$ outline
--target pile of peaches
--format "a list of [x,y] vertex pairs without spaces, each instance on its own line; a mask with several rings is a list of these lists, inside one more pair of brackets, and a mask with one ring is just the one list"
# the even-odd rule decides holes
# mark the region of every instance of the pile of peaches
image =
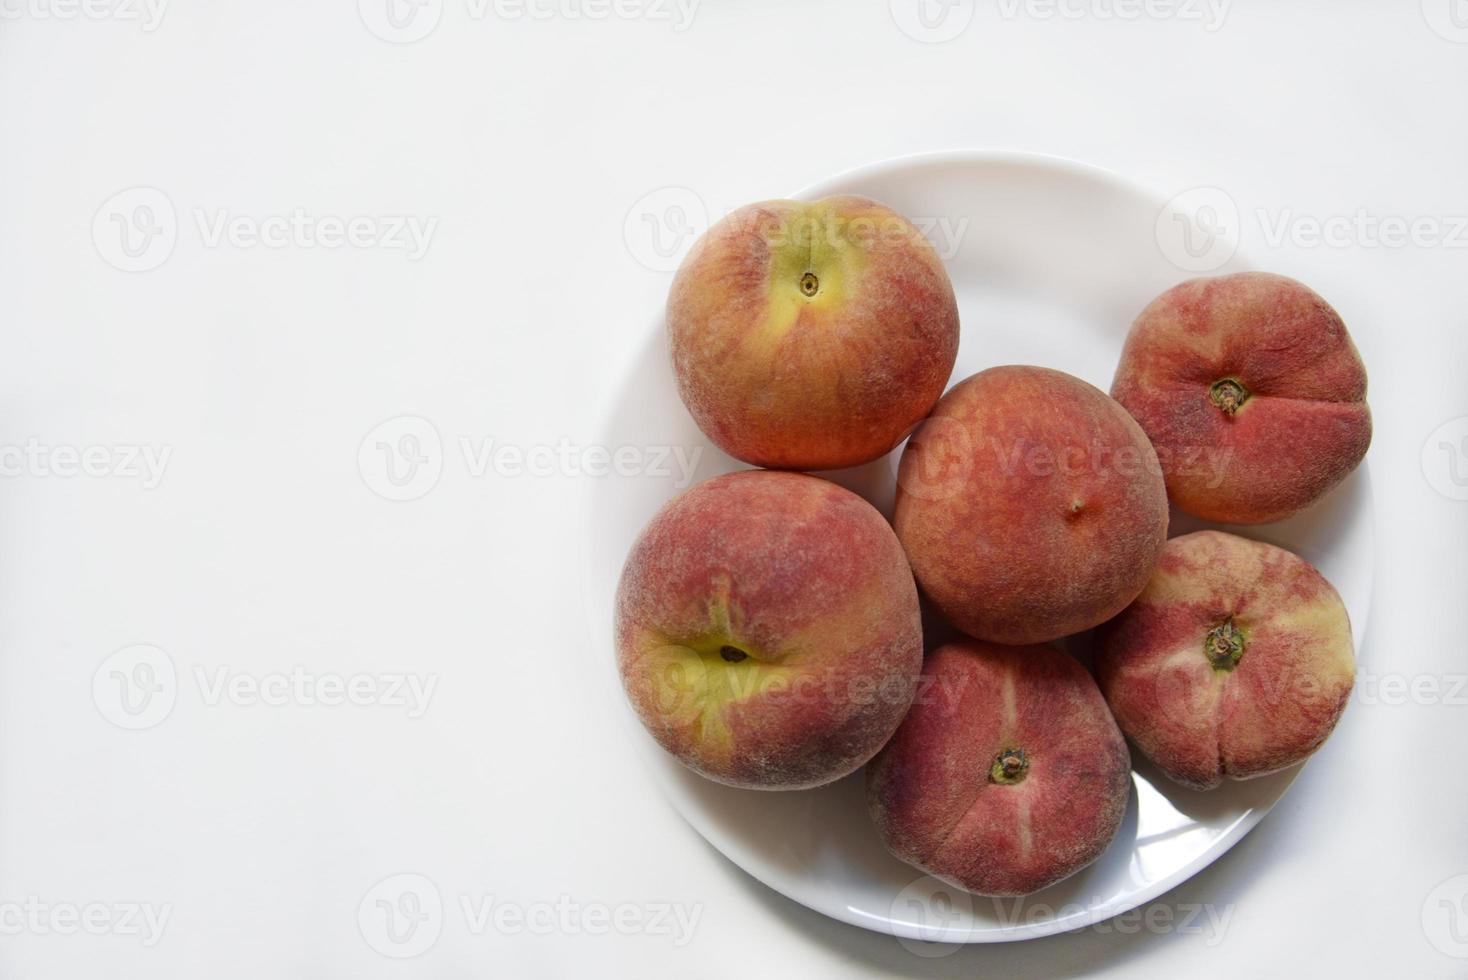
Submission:
[[[1340,317],[1321,297],[1293,279],[1252,272],[1181,283],[1151,302],[1131,326],[1109,395],[1068,374],[1038,366],[994,366],[947,388],[960,340],[957,301],[942,262],[917,229],[898,213],[866,198],[840,195],[811,203],[771,201],[734,211],[697,241],[673,281],[666,311],[672,364],[682,399],[703,432],[728,454],[757,468],[705,480],[663,507],[632,546],[618,589],[614,627],[619,671],[632,707],[660,745],[702,776],[742,788],[792,791],[830,783],[865,765],[869,813],[891,853],[925,872],[980,895],[1027,895],[1092,863],[1115,837],[1128,801],[1132,745],[1166,776],[1197,791],[1283,769],[1316,752],[1337,724],[1355,680],[1348,613],[1334,588],[1305,560],[1278,547],[1212,529],[1168,538],[1170,506],[1211,523],[1247,525],[1278,521],[1313,505],[1359,464],[1372,437],[1364,367]],[[891,522],[857,494],[806,472],[852,467],[884,456],[904,440]],[[924,652],[923,605],[966,637]],[[1053,644],[1093,629],[1093,669]]]

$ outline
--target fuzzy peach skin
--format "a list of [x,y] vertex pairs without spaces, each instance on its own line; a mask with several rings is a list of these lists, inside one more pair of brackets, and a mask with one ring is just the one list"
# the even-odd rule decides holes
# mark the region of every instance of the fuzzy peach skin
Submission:
[[924,668],[925,690],[896,734],[867,769],[868,806],[883,840],[896,857],[952,884],[983,895],[1024,895],[1044,888],[1093,863],[1115,837],[1126,810],[1130,781],[1130,759],[1127,746],[1090,675],[1075,659],[1048,646],[1012,647],[967,640],[938,648]]
[[957,628],[977,638],[1012,644],[1044,642],[1090,628],[1118,613],[1143,589],[1165,541],[1169,518],[1165,490],[1156,457],[1142,430],[1118,404],[1093,386],[1062,372],[1037,367],[1011,366],[988,369],[954,386],[909,443],[900,464],[894,524],[922,589]]
[[1348,613],[1335,590],[1311,564],[1281,548],[1217,531],[1202,531],[1170,540],[1152,580],[1134,604],[1099,632],[1096,666],[1099,683],[1118,722],[1140,751],[1169,777],[1196,790],[1217,787],[1224,778],[1244,779],[1270,773],[1304,760],[1321,746],[1337,723],[1353,687],[1355,667]]
[[1163,294],[1143,311],[1130,330],[1111,391],[1139,422],[1153,442],[1162,461],[1170,496],[1179,508],[1204,519],[1233,524],[1255,524],[1281,520],[1312,504],[1344,479],[1361,462],[1372,438],[1371,416],[1365,400],[1367,383],[1365,368],[1340,316],[1319,296],[1301,283],[1278,275],[1252,272],[1187,281]]
[[792,789],[816,786],[849,774],[873,755],[896,729],[912,699],[922,663],[922,640],[917,591],[900,545],[883,517],[858,495],[813,476],[750,470],[715,478],[691,488],[660,511],[638,539],[625,564],[616,600],[617,663],[628,697],[645,726],[663,747],[692,769],[719,782],[747,788]]
[[680,395],[703,432],[728,454],[755,465],[794,469],[830,469],[866,463],[888,452],[928,413],[945,388],[956,357],[959,332],[955,294],[940,259],[920,232],[896,211],[859,196],[835,196],[811,203],[772,201],[742,207],[715,225],[696,243],[675,276],[666,308],[672,358]]

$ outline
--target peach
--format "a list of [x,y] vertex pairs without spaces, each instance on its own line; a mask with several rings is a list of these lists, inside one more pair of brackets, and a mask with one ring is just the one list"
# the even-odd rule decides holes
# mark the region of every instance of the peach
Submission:
[[1313,566],[1282,548],[1216,531],[1202,531],[1169,540],[1154,576],[1135,603],[1099,632],[1096,665],[1098,680],[1118,723],[1137,748],[1172,780],[1200,790],[1218,786],[1224,778],[1245,779],[1270,773],[1300,762],[1322,746],[1341,715],[1354,683],[1354,660],[1348,615],[1337,592]]
[[936,649],[924,670],[926,692],[867,771],[868,806],[884,842],[896,857],[956,886],[984,895],[1022,895],[1038,891],[1084,868],[1100,856],[1117,833],[1126,810],[1130,783],[1130,759],[1127,746],[1091,676],[1075,659],[1048,646],[1012,647],[966,640]]
[[721,476],[697,485],[665,506],[641,534],[626,561],[617,593],[615,632],[619,672],[632,706],[656,741],[690,768],[721,783],[750,788],[792,789],[816,786],[849,774],[870,758],[897,728],[913,697],[922,663],[922,637],[917,591],[899,543],[885,519],[861,497],[822,479],[795,473],[748,471]]
[[1121,406],[1093,386],[1062,372],[1037,367],[1009,366],[986,370],[953,387],[908,444],[899,468],[895,526],[923,591],[958,629],[980,639],[1016,644],[1048,641],[1095,626],[1122,610],[1143,589],[1166,539],[1168,508],[1158,461],[1143,432]]
[[1361,462],[1372,437],[1365,368],[1339,315],[1321,297],[1299,282],[1277,275],[1254,272],[1188,281],[1164,293],[1143,311],[1130,330],[1111,391],[1145,429],[1161,459],[1170,497],[1180,509],[1207,520],[1235,524],[1256,524],[1280,520],[1306,508],[1343,480]]
[[951,284],[937,254],[910,221],[881,204],[857,196],[835,196],[811,203],[772,201],[742,207],[719,222],[697,241],[674,278],[666,308],[672,359],[681,396],[702,431],[728,454],[755,465],[793,469],[830,469],[866,463],[888,452],[928,413],[948,382],[958,348],[958,313]]

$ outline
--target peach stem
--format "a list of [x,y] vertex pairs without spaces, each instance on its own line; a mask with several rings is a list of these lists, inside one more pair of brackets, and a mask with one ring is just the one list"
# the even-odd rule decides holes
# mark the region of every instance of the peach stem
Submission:
[[1204,651],[1215,670],[1232,671],[1243,655],[1245,647],[1245,639],[1243,633],[1235,626],[1231,616],[1208,632],[1205,639]]
[[1225,415],[1233,416],[1250,397],[1250,393],[1244,385],[1235,379],[1231,378],[1223,378],[1213,383],[1209,390],[1209,398]]
[[1014,748],[1001,752],[996,758],[990,772],[990,779],[994,782],[1008,785],[1018,783],[1023,779],[1027,772],[1029,765],[1024,749]]

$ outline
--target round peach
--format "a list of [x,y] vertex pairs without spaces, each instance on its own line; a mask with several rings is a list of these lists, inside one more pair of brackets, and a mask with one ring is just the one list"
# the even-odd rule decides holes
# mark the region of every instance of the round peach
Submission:
[[917,591],[900,545],[884,518],[862,498],[825,480],[793,473],[746,470],[700,483],[664,507],[638,538],[626,562],[617,593],[615,632],[619,672],[632,705],[655,740],[690,768],[722,783],[749,788],[792,789],[819,785],[849,774],[871,757],[895,730],[912,699],[922,663],[922,637]]
[[953,367],[958,345],[958,312],[951,284],[936,253],[915,226],[891,209],[862,197],[836,196],[813,202],[773,201],[750,205],[728,215],[697,241],[674,278],[666,308],[672,358],[680,394],[701,430],[730,456],[761,466],[794,469],[830,469],[866,463],[890,451],[930,410],[943,391]]
[[1367,380],[1364,366],[1339,315],[1321,297],[1299,282],[1277,275],[1253,272],[1187,281],[1164,293],[1144,310],[1130,330],[1111,390],[1147,432],[1161,459],[1170,497],[1180,509],[1207,520],[1236,524],[1255,524],[1281,520],[1309,506],[1339,483],[1361,462],[1372,438],[1371,416],[1365,400]]
[[1084,868],[1101,855],[1117,833],[1126,810],[1130,781],[1130,758],[1126,744],[1088,672],[1071,657],[1047,646],[1011,647],[968,641],[941,647],[931,655],[923,674],[930,682],[897,733],[867,769],[869,809],[887,846],[897,858],[956,886],[983,895],[1022,895],[1038,891]]
[[1123,609],[1143,589],[1167,536],[1168,514],[1165,490],[1155,454],[1140,428],[1121,406],[1093,386],[1062,372],[1037,367],[1011,366],[986,370],[953,387],[910,441],[900,464],[894,524],[922,589],[957,628],[980,639],[1016,644],[1048,641],[1095,626]]
[[1354,660],[1348,615],[1337,592],[1312,565],[1282,548],[1216,531],[1202,531],[1169,540],[1154,576],[1135,603],[1100,631],[1096,664],[1098,680],[1117,721],[1139,750],[1171,779],[1197,789],[1213,788],[1227,778],[1244,779],[1270,773],[1302,761],[1322,745],[1341,716],[1354,682]]

